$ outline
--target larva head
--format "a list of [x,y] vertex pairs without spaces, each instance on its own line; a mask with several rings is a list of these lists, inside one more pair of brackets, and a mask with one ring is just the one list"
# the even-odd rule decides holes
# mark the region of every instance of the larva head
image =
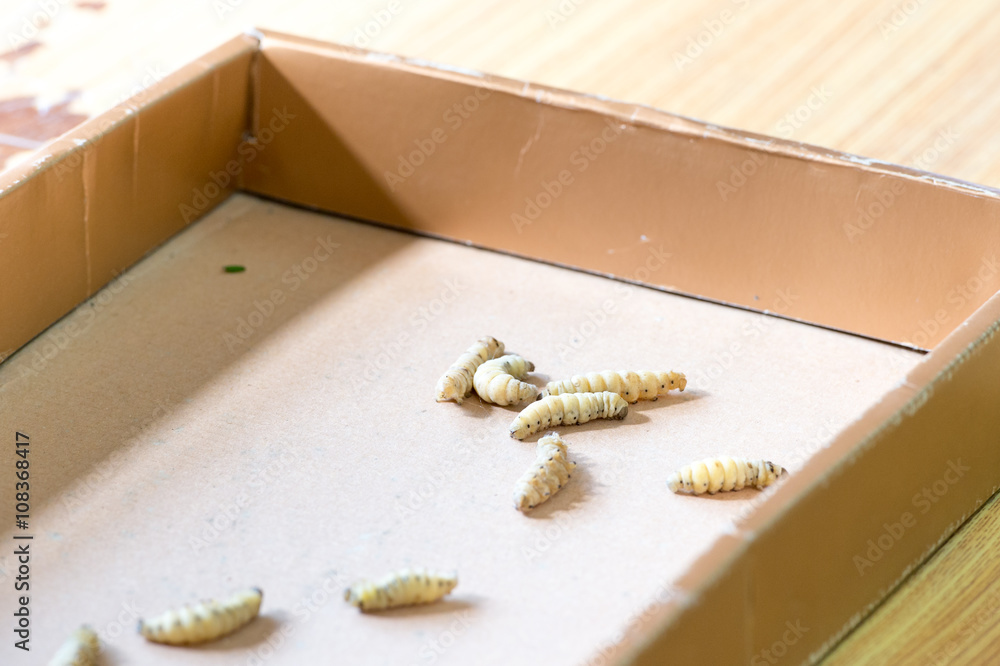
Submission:
[[546,446],[553,445],[559,448],[565,456],[567,451],[565,443],[557,432],[552,432],[543,437],[538,441],[537,450],[541,450]]
[[757,482],[758,487],[763,488],[775,482],[781,475],[784,470],[781,466],[769,461],[761,461],[760,468],[761,472]]
[[676,389],[684,392],[687,382],[684,373],[670,372],[665,372],[657,373],[657,378],[659,382],[659,394],[663,394],[671,390]]
[[460,393],[456,385],[452,382],[448,383],[439,383],[436,399],[437,402],[454,401],[460,404],[464,398]]
[[668,487],[671,492],[683,492],[687,490],[684,486],[680,472],[673,472],[668,478],[667,483]]
[[522,440],[530,434],[530,422],[525,419],[518,418],[510,425],[509,432],[511,437],[518,440]]
[[627,416],[628,410],[628,403],[622,397],[617,394],[610,394],[613,396],[612,401],[612,407],[611,414],[609,418],[617,420],[622,420]]

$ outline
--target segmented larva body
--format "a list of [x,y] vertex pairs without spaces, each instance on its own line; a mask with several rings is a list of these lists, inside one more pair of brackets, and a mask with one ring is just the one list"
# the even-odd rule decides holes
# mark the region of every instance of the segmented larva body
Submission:
[[411,569],[407,568],[387,575],[375,581],[361,580],[345,590],[344,597],[347,602],[365,612],[382,610],[412,605],[432,603],[439,600],[451,592],[458,584],[457,574],[449,574],[429,571],[425,569]]
[[197,644],[214,640],[229,634],[247,624],[258,615],[262,599],[262,592],[258,587],[241,591],[222,601],[209,600],[196,605],[169,611],[148,620],[139,620],[138,631],[147,639],[154,642],[175,645]]
[[49,666],[97,666],[100,648],[97,634],[89,626],[82,626],[71,635],[49,662]]
[[534,399],[539,391],[536,386],[520,380],[525,379],[528,372],[534,370],[534,365],[519,355],[512,354],[483,362],[476,371],[474,377],[474,387],[478,395],[485,401],[504,406]]
[[459,358],[438,381],[436,388],[438,402],[453,400],[459,404],[468,396],[473,387],[474,376],[477,369],[483,362],[502,355],[504,350],[504,344],[492,337],[483,337],[463,353]]
[[720,491],[731,491],[753,486],[762,489],[774,483],[783,471],[781,466],[765,460],[749,460],[724,456],[699,461],[686,466],[673,473],[668,479],[668,486],[671,491],[688,493],[698,495],[706,493],[713,494]]
[[605,391],[597,393],[574,393],[548,396],[533,403],[520,412],[509,428],[511,438],[522,439],[546,428],[562,424],[570,425],[583,423],[600,418],[622,420],[628,413],[628,404],[619,394]]
[[629,403],[634,403],[640,400],[656,400],[658,396],[663,395],[674,389],[684,390],[686,386],[686,378],[684,374],[675,372],[625,371],[604,371],[571,376],[570,379],[550,382],[540,394],[540,398],[550,395],[607,391],[619,394]]
[[570,477],[577,464],[568,460],[566,444],[556,432],[540,438],[536,450],[536,458],[534,464],[518,481],[515,487],[514,498],[515,507],[522,512],[532,509],[544,502],[561,489]]

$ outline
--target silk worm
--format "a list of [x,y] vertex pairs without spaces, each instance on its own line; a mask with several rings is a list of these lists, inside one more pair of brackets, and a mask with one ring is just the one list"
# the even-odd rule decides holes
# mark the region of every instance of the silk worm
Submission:
[[257,587],[238,592],[224,601],[209,600],[196,605],[166,612],[148,620],[139,620],[138,631],[147,639],[154,642],[175,645],[195,644],[215,640],[233,632],[250,622],[258,614],[262,599],[262,591]]
[[483,362],[476,371],[474,377],[474,387],[478,395],[485,401],[504,406],[534,399],[538,392],[536,387],[521,380],[525,379],[528,372],[534,370],[534,365],[519,355],[512,354]]
[[502,355],[504,350],[504,344],[492,337],[483,337],[463,353],[459,358],[438,381],[436,388],[438,402],[453,400],[459,404],[468,396],[473,387],[474,376],[477,369],[483,362]]
[[634,403],[640,400],[656,400],[658,396],[667,394],[670,390],[677,389],[684,391],[686,384],[685,374],[676,372],[624,371],[604,371],[571,376],[571,379],[549,382],[538,398],[550,395],[607,391],[619,394],[629,403]]
[[345,590],[344,597],[347,602],[365,612],[421,604],[432,603],[439,600],[451,592],[458,584],[457,574],[451,574],[432,572],[425,569],[411,569],[407,568],[387,575],[375,581],[361,580]]
[[576,464],[567,459],[567,446],[558,433],[552,433],[541,438],[536,448],[536,458],[534,464],[518,481],[515,487],[514,499],[515,507],[522,512],[532,509],[544,502],[561,489],[570,478]]
[[668,486],[671,491],[688,493],[698,495],[706,493],[714,494],[719,491],[732,491],[752,486],[762,489],[774,483],[783,471],[781,466],[765,460],[748,460],[723,456],[699,461],[686,466],[673,473],[668,479]]
[[71,635],[49,662],[49,666],[97,666],[98,655],[100,650],[97,634],[88,626],[82,626]]
[[514,420],[509,429],[511,437],[519,440],[548,427],[563,424],[581,424],[597,418],[615,419],[619,420],[624,419],[628,411],[628,403],[618,394],[606,391],[597,393],[575,393],[549,396],[533,403],[523,410]]

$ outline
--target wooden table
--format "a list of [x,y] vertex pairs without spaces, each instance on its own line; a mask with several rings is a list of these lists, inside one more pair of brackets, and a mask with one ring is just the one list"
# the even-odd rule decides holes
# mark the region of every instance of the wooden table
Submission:
[[[362,0],[333,2],[242,0],[39,1],[7,1],[0,26],[0,163],[30,158],[32,149],[145,87],[239,31],[255,25],[646,104],[724,125],[834,148],[1000,188],[1000,2],[943,3],[926,0],[846,0],[840,3],[743,0],[654,1],[516,0],[464,3],[453,0]],[[899,663],[992,663],[1000,659],[1000,559],[994,552],[1000,541],[1000,508],[995,497],[827,657],[828,664]]]

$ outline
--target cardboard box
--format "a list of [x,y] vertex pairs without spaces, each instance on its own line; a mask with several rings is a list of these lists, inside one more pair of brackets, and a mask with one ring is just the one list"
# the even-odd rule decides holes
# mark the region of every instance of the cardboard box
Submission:
[[[245,584],[265,589],[264,618],[214,649],[184,653],[191,663],[315,663],[336,654],[364,663],[579,663],[788,663],[817,660],[996,490],[998,368],[1000,200],[996,191],[876,161],[723,128],[638,106],[266,32],[239,37],[117,108],[58,139],[35,161],[0,176],[0,350],[22,350],[0,366],[1,431],[30,435],[35,566],[33,657],[50,653],[77,623],[95,624],[113,655],[144,663],[169,663],[178,652],[146,644],[129,632],[135,617]],[[541,379],[618,366],[687,371],[689,392],[632,408],[629,420],[563,429],[582,474],[528,519],[509,508],[512,483],[533,460],[533,444],[506,439],[512,409],[433,403],[433,382],[466,346],[489,333],[537,363]],[[360,616],[336,599],[345,582],[408,565],[459,569],[461,584],[448,603],[379,617]],[[772,458],[792,471],[777,488],[708,499],[672,496],[664,483],[671,469],[713,453]],[[12,442],[1,456],[6,470],[17,462]],[[223,274],[225,263],[246,264],[247,273]],[[14,496],[14,479],[4,474],[4,496]],[[30,659],[6,645],[3,658]]]

